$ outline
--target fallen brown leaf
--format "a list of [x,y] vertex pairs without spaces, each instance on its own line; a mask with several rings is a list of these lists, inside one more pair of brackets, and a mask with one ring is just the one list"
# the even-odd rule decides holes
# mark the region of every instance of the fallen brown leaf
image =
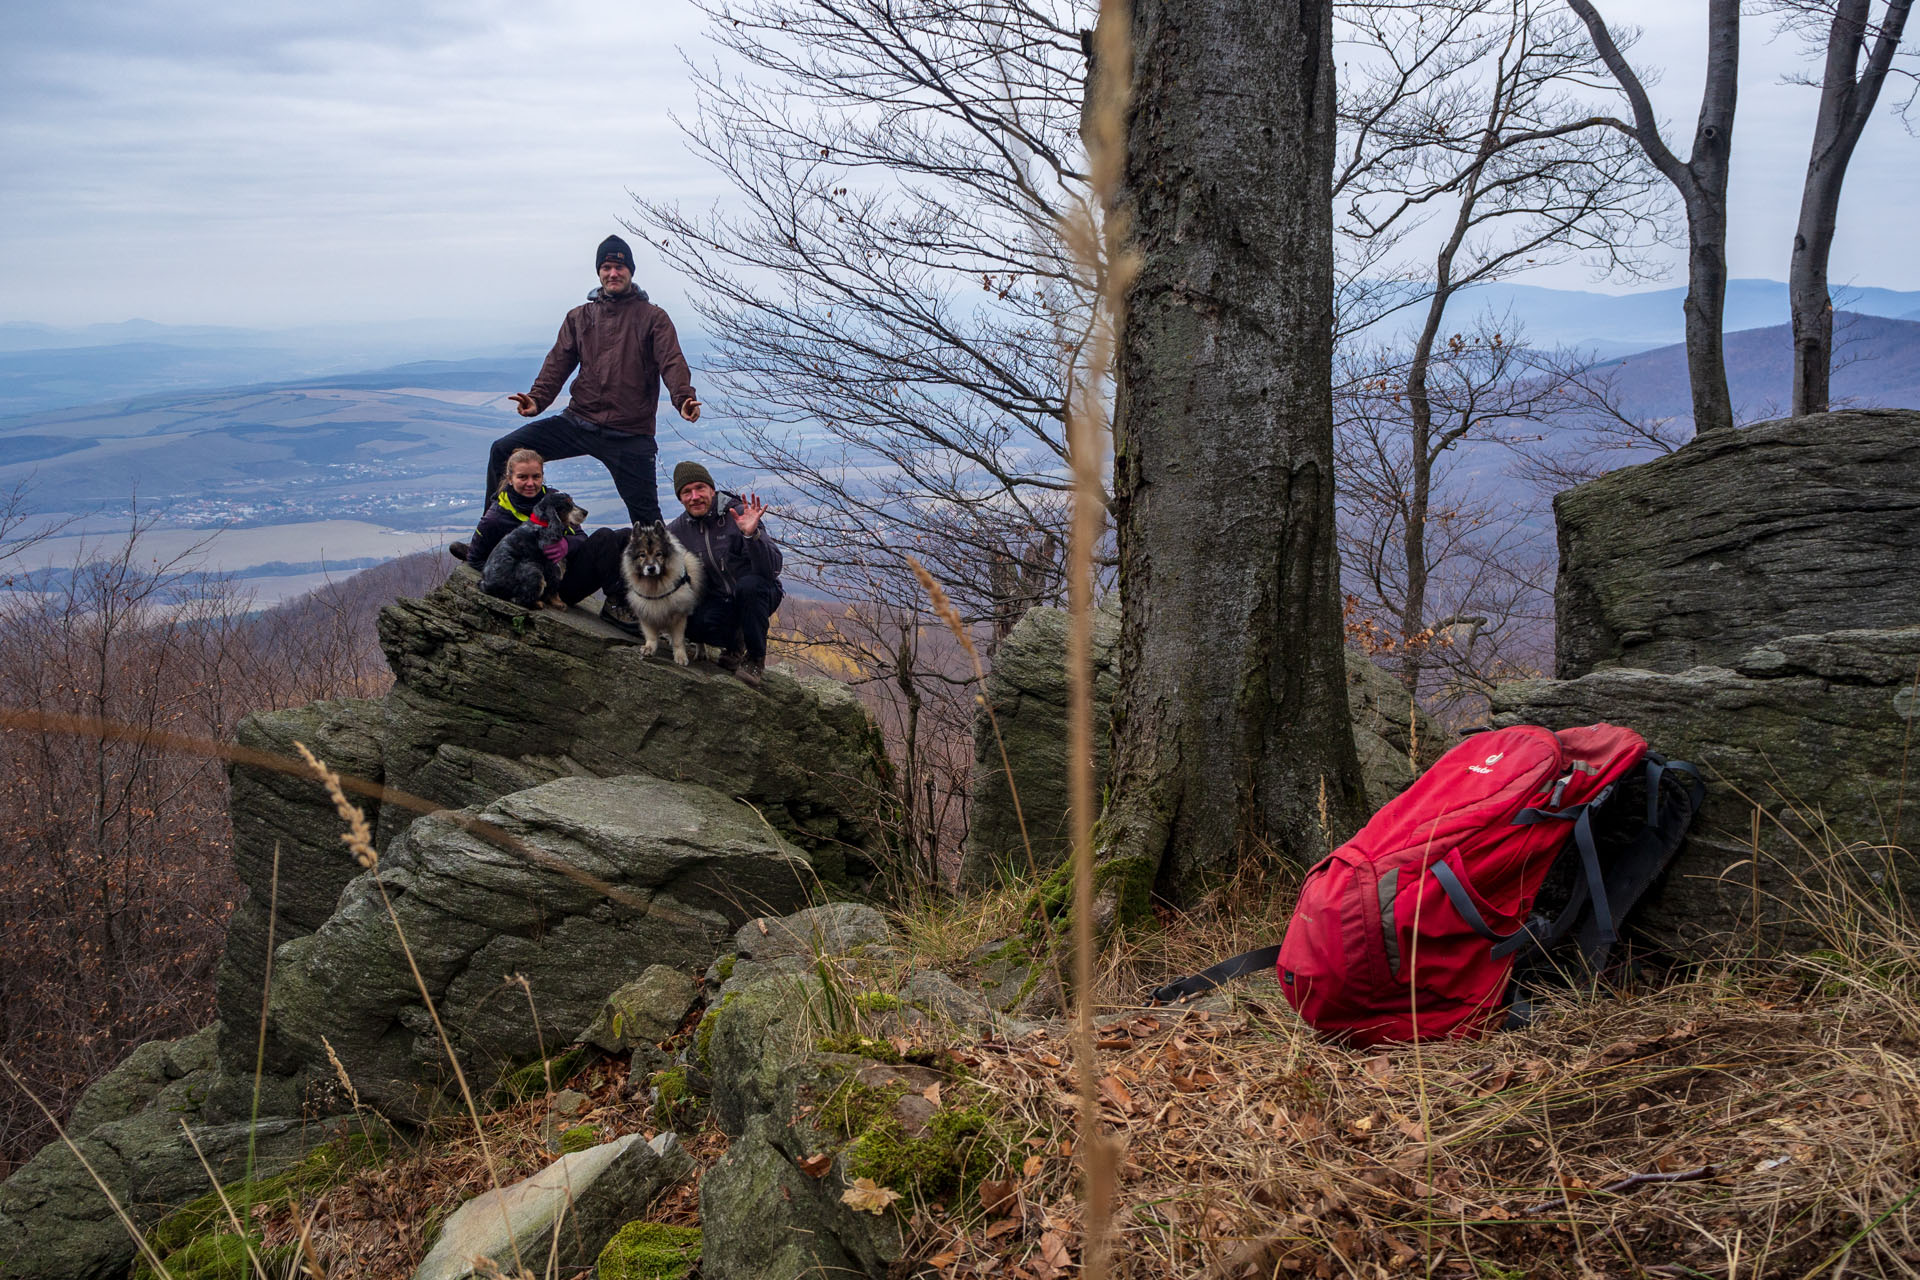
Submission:
[[817,1154],[812,1156],[802,1158],[797,1163],[802,1172],[811,1177],[818,1178],[824,1176],[830,1168],[832,1163],[832,1157],[828,1154]]
[[856,1179],[842,1194],[841,1201],[856,1210],[869,1212],[882,1216],[892,1204],[901,1198],[900,1193],[890,1188],[880,1186],[867,1176]]
[[979,1185],[979,1195],[982,1208],[990,1214],[1009,1214],[1014,1212],[1019,1202],[1018,1182],[1013,1179],[999,1180],[984,1180]]

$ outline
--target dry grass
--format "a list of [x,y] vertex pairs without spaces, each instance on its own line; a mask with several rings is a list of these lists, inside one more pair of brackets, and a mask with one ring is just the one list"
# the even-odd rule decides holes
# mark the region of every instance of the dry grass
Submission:
[[[1914,1274],[1920,1261],[1920,1215],[1908,1198],[1920,1168],[1920,1080],[1912,1045],[1862,1044],[1852,1025],[1868,1013],[1859,994],[1831,998],[1771,987],[1704,982],[1635,998],[1566,1004],[1534,1031],[1386,1052],[1345,1050],[1310,1035],[1264,983],[1252,986],[1235,1014],[1128,1013],[1102,1025],[1102,1121],[1126,1142],[1116,1214],[1115,1275],[1689,1275]],[[1035,1120],[1068,1125],[1073,1108],[1051,1036],[978,1054],[977,1074]],[[1690,1172],[1705,1165],[1713,1176],[1604,1195],[1596,1189],[1637,1174]],[[1041,1196],[1070,1227],[1077,1211],[1061,1170]],[[1886,1210],[1893,1211],[1843,1259],[1847,1242]]]
[[[327,1280],[387,1280],[412,1273],[426,1253],[429,1238],[454,1210],[477,1194],[529,1177],[553,1162],[546,1098],[539,1098],[481,1115],[485,1144],[467,1117],[451,1117],[426,1128],[379,1166],[359,1170],[336,1187],[297,1207],[280,1210],[262,1224],[269,1248],[309,1235]],[[601,1142],[636,1133],[652,1136],[645,1074],[630,1079],[626,1061],[609,1061],[594,1064],[568,1081],[556,1081],[588,1096],[588,1107],[565,1125],[590,1124]],[[649,1219],[686,1224],[697,1223],[697,1188],[691,1184],[667,1195],[648,1212]],[[686,1135],[687,1149],[704,1168],[725,1148],[718,1134]],[[499,1180],[489,1170],[489,1152]]]
[[[1099,1030],[1101,1122],[1124,1146],[1112,1233],[1115,1276],[1520,1276],[1524,1275],[1905,1276],[1920,1274],[1920,1045],[1911,1034],[1912,984],[1849,983],[1804,972],[1713,976],[1621,998],[1566,997],[1529,1031],[1386,1051],[1346,1049],[1315,1037],[1286,1007],[1270,978],[1241,984],[1232,1012],[1147,1011],[1125,1005],[1138,980],[1269,939],[1265,925],[1247,919],[1181,920],[1108,964]],[[955,1224],[939,1241],[949,1275],[1053,1275],[1038,1243],[1052,1232],[1078,1254],[1081,1216],[1071,1170],[1056,1141],[1031,1165],[1019,1222]],[[1070,1134],[1079,1113],[1066,1031],[962,1049],[974,1075],[1037,1133]]]

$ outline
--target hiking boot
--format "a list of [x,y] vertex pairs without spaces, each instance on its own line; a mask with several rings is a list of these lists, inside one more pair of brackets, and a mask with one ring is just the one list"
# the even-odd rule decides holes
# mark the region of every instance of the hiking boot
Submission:
[[468,559],[469,543],[462,541],[457,541],[450,544],[447,549],[449,554],[457,560],[464,563]]
[[729,649],[719,654],[714,660],[717,665],[724,670],[731,672],[736,671],[745,659],[744,651]]
[[600,617],[631,636],[641,636],[641,630],[636,616],[626,601],[607,600],[601,605]]
[[747,658],[743,658],[732,672],[736,678],[751,688],[757,689],[761,687],[764,673],[764,665],[762,661]]

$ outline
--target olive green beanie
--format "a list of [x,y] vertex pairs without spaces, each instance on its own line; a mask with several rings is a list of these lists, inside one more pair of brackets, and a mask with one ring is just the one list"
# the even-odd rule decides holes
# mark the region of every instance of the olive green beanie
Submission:
[[676,497],[689,485],[695,483],[703,483],[712,488],[717,488],[709,471],[700,463],[692,461],[682,461],[675,466],[672,474],[673,490]]

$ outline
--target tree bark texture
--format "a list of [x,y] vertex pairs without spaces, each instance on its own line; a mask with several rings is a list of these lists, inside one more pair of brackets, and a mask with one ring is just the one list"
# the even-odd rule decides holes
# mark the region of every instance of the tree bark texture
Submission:
[[[1794,347],[1792,415],[1801,416],[1830,410],[1833,326],[1828,268],[1842,186],[1853,151],[1873,110],[1911,9],[1911,0],[1891,0],[1869,43],[1870,0],[1835,0],[1827,41],[1822,90],[1791,258],[1789,287]],[[1866,66],[1860,68],[1861,53],[1866,52]]]
[[1133,85],[1126,184],[1141,269],[1130,295],[1118,365],[1115,490],[1122,607],[1113,792],[1102,819],[1101,855],[1154,869],[1157,890],[1176,902],[1192,901],[1208,883],[1263,852],[1310,863],[1347,834],[1364,808],[1346,702],[1334,526],[1331,381],[1333,317],[1331,174],[1335,122],[1330,0],[1135,0]]
[[1591,0],[1568,0],[1569,6],[1587,27],[1600,55],[1628,99],[1634,119],[1618,126],[1639,141],[1651,161],[1672,182],[1682,199],[1689,225],[1688,292],[1684,305],[1685,341],[1696,434],[1732,429],[1734,422],[1723,349],[1724,307],[1728,271],[1726,254],[1727,192],[1738,81],[1740,0],[1708,0],[1706,74],[1691,156],[1683,163],[1665,144],[1644,85],[1621,52]]

